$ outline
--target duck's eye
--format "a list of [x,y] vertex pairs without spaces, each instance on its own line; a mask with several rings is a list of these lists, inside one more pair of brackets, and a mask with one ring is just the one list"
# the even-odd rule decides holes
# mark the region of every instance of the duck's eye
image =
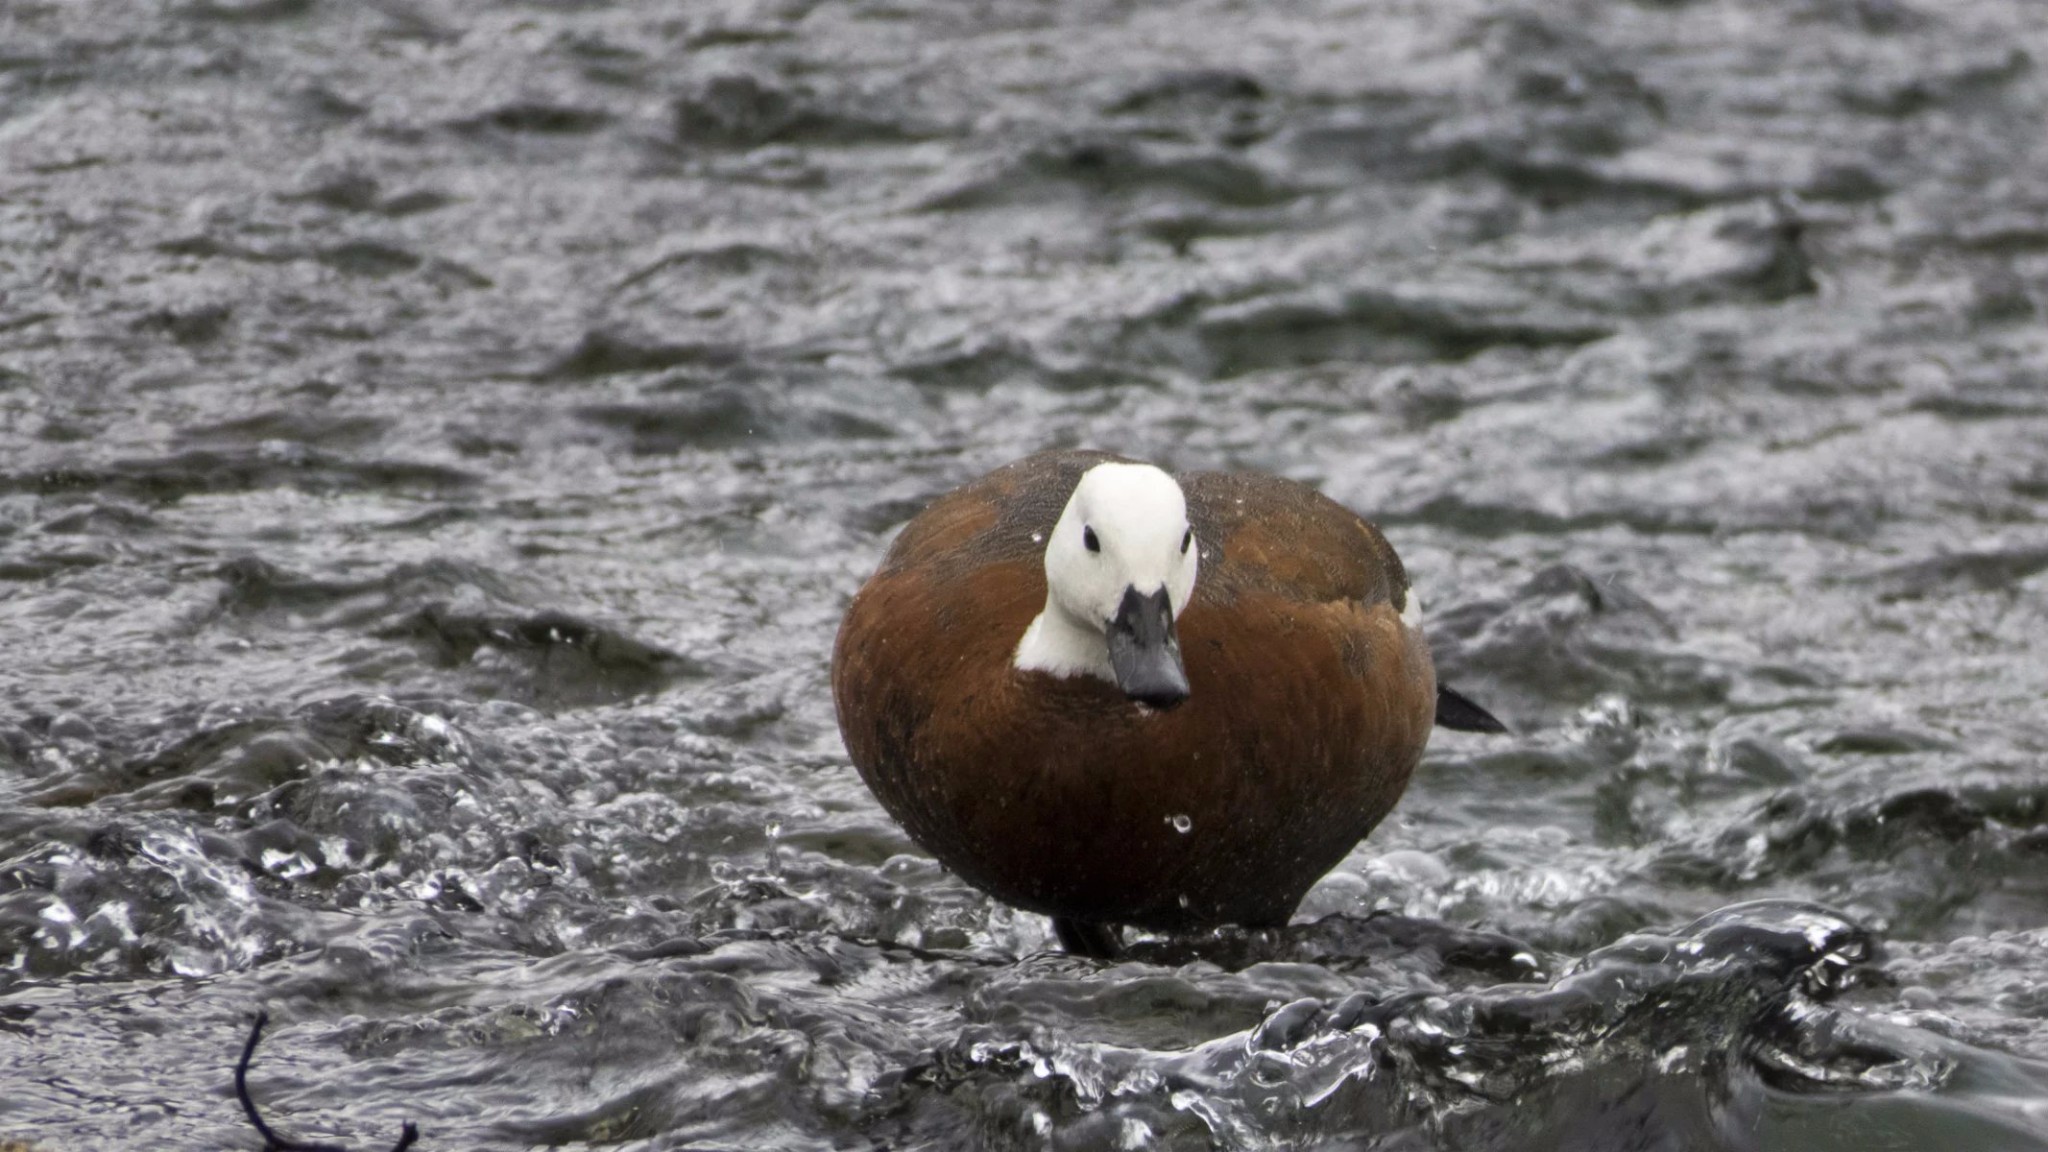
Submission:
[[1180,551],[1185,555],[1189,550],[1193,541],[1193,535],[1192,530],[1190,527],[1184,534],[1180,547]]
[[1084,526],[1083,542],[1086,549],[1092,553],[1099,553],[1101,548],[1099,539],[1091,527]]

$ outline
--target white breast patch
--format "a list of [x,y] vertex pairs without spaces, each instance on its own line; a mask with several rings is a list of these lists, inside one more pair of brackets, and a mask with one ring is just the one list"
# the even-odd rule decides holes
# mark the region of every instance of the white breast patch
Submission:
[[1406,593],[1405,604],[1401,614],[1402,623],[1411,631],[1418,630],[1422,627],[1422,605],[1418,590],[1411,584]]

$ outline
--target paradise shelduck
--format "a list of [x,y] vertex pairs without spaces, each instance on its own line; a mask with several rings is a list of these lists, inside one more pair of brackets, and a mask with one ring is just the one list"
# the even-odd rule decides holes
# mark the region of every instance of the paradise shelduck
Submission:
[[1416,598],[1396,554],[1373,524],[1304,484],[1262,474],[1168,472],[1097,451],[1051,451],[1014,462],[937,499],[902,530],[877,571],[851,602],[838,635],[831,676],[839,723],[850,757],[887,811],[945,866],[1002,901],[1048,915],[1068,952],[1114,955],[1122,924],[1170,932],[1226,925],[1281,926],[1311,886],[1379,823],[1400,797],[1434,724],[1480,731],[1503,730],[1483,708],[1437,684]]

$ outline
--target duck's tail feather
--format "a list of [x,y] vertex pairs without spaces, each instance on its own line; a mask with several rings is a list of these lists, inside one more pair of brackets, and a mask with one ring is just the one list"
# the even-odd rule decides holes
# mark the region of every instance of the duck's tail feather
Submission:
[[1486,709],[1457,691],[1440,682],[1438,685],[1434,724],[1451,730],[1486,733],[1508,733],[1507,727]]

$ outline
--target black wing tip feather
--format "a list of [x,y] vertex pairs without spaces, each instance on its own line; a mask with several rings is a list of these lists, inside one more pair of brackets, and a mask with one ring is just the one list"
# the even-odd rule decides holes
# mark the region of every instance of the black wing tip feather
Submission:
[[1505,735],[1509,730],[1505,724],[1476,702],[1444,684],[1438,683],[1435,724],[1451,730]]

